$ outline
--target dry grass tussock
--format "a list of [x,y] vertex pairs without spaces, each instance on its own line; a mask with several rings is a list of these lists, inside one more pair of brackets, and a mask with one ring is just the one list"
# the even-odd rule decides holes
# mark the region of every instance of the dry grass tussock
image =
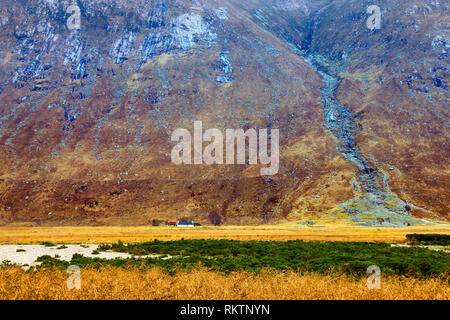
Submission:
[[428,300],[450,300],[450,285],[448,276],[435,279],[417,279],[398,276],[381,277],[381,290],[368,290],[365,279],[354,280],[342,275],[301,275],[295,272],[275,273],[267,270],[259,274],[244,272],[237,272],[227,275],[204,270],[184,271],[171,275],[158,268],[148,270],[109,268],[98,270],[90,268],[81,270],[81,290],[68,290],[67,285],[68,273],[60,270],[44,270],[28,273],[17,267],[0,269],[0,299],[132,299],[145,299],[170,300],[186,299],[190,300],[203,299],[233,300],[270,299],[296,300],[311,299],[369,299],[382,299],[405,300],[413,299]]

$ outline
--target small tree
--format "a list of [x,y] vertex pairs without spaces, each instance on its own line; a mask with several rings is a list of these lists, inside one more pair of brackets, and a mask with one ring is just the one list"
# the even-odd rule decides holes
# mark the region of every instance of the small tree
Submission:
[[152,226],[160,226],[163,221],[157,219],[153,219],[152,222]]

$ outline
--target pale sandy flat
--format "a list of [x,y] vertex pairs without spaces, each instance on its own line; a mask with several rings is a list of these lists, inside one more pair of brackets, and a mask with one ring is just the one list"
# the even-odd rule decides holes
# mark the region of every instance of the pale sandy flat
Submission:
[[[46,255],[53,257],[59,256],[58,259],[69,261],[71,260],[73,255],[77,253],[82,255],[85,257],[112,259],[117,258],[128,258],[132,257],[131,254],[114,252],[101,252],[98,254],[92,254],[92,252],[98,248],[98,245],[90,245],[87,247],[83,247],[79,245],[65,245],[68,247],[64,249],[56,249],[60,246],[48,247],[41,245],[0,245],[0,263],[7,259],[9,262],[20,265],[27,265],[32,266],[37,265],[36,261],[38,257]],[[26,250],[23,252],[17,252],[17,250],[22,250]]]

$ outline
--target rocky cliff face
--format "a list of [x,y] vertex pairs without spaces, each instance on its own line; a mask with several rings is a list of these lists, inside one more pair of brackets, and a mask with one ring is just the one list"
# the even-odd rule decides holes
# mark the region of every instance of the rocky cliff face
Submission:
[[[3,0],[0,5],[0,223],[26,222],[64,224],[143,224],[155,219],[187,218],[207,223],[209,212],[217,211],[224,223],[252,224],[329,215],[364,224],[403,225],[418,222],[414,217],[448,221],[448,116],[449,6],[438,1],[379,1],[382,28],[372,30],[367,27],[369,1],[320,0],[186,1],[166,0],[101,1]],[[279,128],[281,136],[280,172],[274,177],[261,177],[259,167],[242,165],[214,166],[176,166],[171,163],[171,133],[179,127],[192,130],[194,120],[202,120],[204,128]],[[74,3],[80,10],[79,28],[73,29],[69,8]]]

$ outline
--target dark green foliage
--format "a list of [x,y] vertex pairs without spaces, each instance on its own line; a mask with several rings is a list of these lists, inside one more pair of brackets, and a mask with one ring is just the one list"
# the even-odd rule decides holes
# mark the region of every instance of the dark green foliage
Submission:
[[48,241],[43,241],[45,242],[41,242],[40,244],[45,246],[48,247],[53,247],[57,245],[53,243]]
[[306,242],[298,240],[282,242],[272,241],[195,240],[185,240],[164,242],[155,240],[147,243],[126,245],[120,242],[112,245],[101,245],[99,250],[110,250],[138,255],[169,255],[173,257],[165,260],[158,258],[137,258],[108,260],[96,258],[86,258],[76,254],[70,263],[63,262],[49,257],[40,257],[46,266],[64,266],[74,264],[83,267],[89,265],[97,267],[105,266],[122,267],[141,267],[145,268],[159,266],[170,272],[175,272],[179,270],[188,270],[201,265],[210,269],[227,273],[242,270],[258,272],[263,268],[271,268],[277,270],[296,270],[300,272],[310,272],[327,273],[334,272],[350,274],[360,277],[366,275],[367,268],[371,265],[378,265],[384,274],[411,275],[421,277],[432,277],[450,273],[450,258],[448,253],[419,248],[392,247],[387,244],[364,243],[358,242]]
[[438,245],[446,246],[450,245],[450,235],[440,234],[410,234],[406,235],[406,237],[411,244],[419,244]]

